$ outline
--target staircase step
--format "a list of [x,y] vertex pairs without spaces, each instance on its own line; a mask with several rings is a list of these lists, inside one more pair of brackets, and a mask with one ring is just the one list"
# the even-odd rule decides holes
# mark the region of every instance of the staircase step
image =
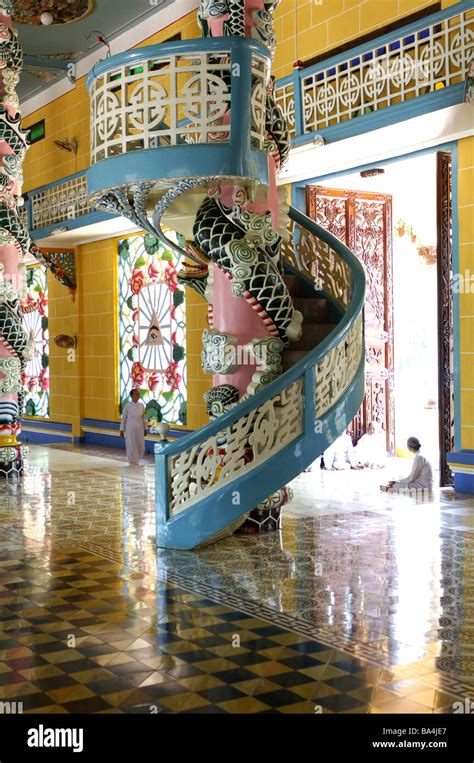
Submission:
[[292,367],[308,354],[306,353],[308,352],[302,351],[285,350],[282,355],[282,359],[283,369],[285,371]]
[[284,277],[284,281],[288,289],[290,296],[294,297],[298,297],[301,293],[303,286],[303,280],[297,276],[285,275]]
[[291,342],[290,347],[291,350],[297,351],[301,350],[310,351],[325,339],[328,335],[334,329],[337,324],[329,323],[319,323],[305,322],[303,325],[303,332],[301,338],[295,342]]
[[314,323],[328,323],[329,305],[327,300],[323,298],[315,298],[307,297],[305,298],[299,297],[293,299],[294,307],[302,313],[304,317],[304,322],[308,321]]

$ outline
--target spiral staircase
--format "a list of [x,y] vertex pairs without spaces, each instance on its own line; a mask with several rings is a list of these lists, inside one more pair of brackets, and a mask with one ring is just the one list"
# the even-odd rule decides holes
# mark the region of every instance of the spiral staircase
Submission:
[[[295,307],[304,315],[303,334],[284,351],[282,375],[204,427],[175,441],[155,446],[157,546],[191,550],[222,537],[241,524],[248,512],[311,464],[340,435],[360,407],[364,394],[364,354],[363,313],[365,278],[360,262],[341,242],[297,210],[289,208],[290,234],[282,249],[286,283]],[[179,196],[189,181],[188,206],[173,215],[172,204],[163,220],[167,226],[188,225],[197,201],[217,177],[235,179],[256,186],[268,183],[262,86],[271,62],[266,47],[248,39],[230,37],[174,42],[132,50],[98,63],[87,80],[91,99],[91,167],[88,173],[90,202],[100,209],[124,214],[146,230],[163,235],[156,223],[156,208],[181,185]],[[223,113],[230,113],[229,124],[215,122]]]

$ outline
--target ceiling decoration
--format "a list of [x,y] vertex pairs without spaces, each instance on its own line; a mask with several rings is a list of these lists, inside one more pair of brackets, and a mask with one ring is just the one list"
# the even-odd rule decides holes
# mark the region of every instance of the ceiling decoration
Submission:
[[56,79],[57,75],[54,71],[44,71],[38,70],[28,67],[24,67],[24,71],[34,78],[39,80],[45,84],[49,83]]
[[40,26],[45,23],[41,18],[45,14],[49,14],[52,18],[52,25],[66,24],[74,22],[83,18],[91,12],[93,8],[93,0],[16,0],[13,18],[16,23],[26,24]]
[[[96,57],[92,55],[92,64],[105,55],[104,43],[99,38],[111,42],[146,19],[150,19],[150,34],[167,24],[167,19],[163,9],[173,4],[175,0],[69,0],[16,0],[13,14],[24,53],[24,67],[18,88],[20,103],[24,106],[26,100],[43,93],[48,86],[66,77],[73,85],[76,73],[67,64],[72,61],[76,65],[88,55],[97,53]],[[40,17],[45,14],[52,16],[52,24],[42,24]],[[154,19],[157,15],[161,16],[160,21]],[[38,76],[38,71],[46,74]],[[119,49],[115,44],[114,52]]]

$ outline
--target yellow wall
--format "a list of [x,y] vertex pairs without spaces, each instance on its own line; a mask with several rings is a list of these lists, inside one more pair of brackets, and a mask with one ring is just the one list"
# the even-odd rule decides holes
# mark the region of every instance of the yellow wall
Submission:
[[[71,422],[77,435],[80,417],[118,421],[117,271],[117,238],[77,247],[78,294],[76,304],[72,303],[67,290],[50,277],[50,334],[65,333],[78,334],[78,362],[73,366],[65,360],[65,351],[51,345],[51,411],[53,420]],[[275,16],[278,43],[273,70],[277,78],[290,73],[295,60],[310,58],[424,8],[429,9],[435,0],[323,0],[317,3],[312,0],[282,0]],[[44,117],[46,124],[46,138],[30,148],[25,161],[25,191],[59,180],[63,177],[86,169],[89,165],[89,103],[85,83],[86,77],[77,81],[75,89],[24,119],[26,128]],[[200,367],[201,333],[206,324],[206,304],[196,293],[187,288],[188,427],[199,427],[208,421],[201,396],[210,385],[210,378],[204,375]],[[474,448],[474,353],[474,315],[474,295],[463,295],[461,301],[462,388],[463,448]],[[473,262],[472,201],[470,193],[474,180],[473,138],[460,142],[459,165],[461,268],[474,268]],[[197,15],[193,12],[140,43],[138,47],[163,41],[180,32],[184,40],[200,36],[196,21]],[[54,140],[78,139],[78,156],[61,151],[54,146]],[[443,8],[454,4],[454,0],[442,0]]]
[[[294,61],[309,59],[422,9],[428,9],[436,0],[318,0],[283,0],[275,13],[275,27],[278,43],[273,66],[273,73],[278,78],[291,73]],[[22,123],[27,127],[40,120],[45,119],[47,137],[30,147],[25,163],[25,192],[87,168],[89,164],[89,105],[85,76],[77,81],[75,89],[25,118]],[[201,36],[196,21],[196,13],[192,11],[181,19],[149,37],[135,47],[159,43],[180,32],[183,40]],[[78,139],[78,152],[77,157],[54,146],[54,140],[62,140],[66,137]],[[442,0],[442,6],[447,7],[454,4],[456,0]]]
[[[64,177],[89,168],[90,138],[89,100],[86,85],[86,77],[79,78],[73,90],[31,114],[22,121],[25,128],[45,118],[46,137],[29,148],[24,166],[24,192],[55,182]],[[179,33],[186,39],[201,36],[196,21],[196,14],[193,12],[145,40],[136,47],[140,47],[161,42]],[[63,140],[67,137],[71,140],[76,137],[78,144],[77,156],[57,148],[54,144],[54,140]]]
[[318,0],[282,0],[275,14],[275,28],[278,44],[274,61],[273,72],[277,79],[292,73],[294,61],[307,60],[400,19],[408,15],[434,4],[434,0]]
[[79,332],[79,300],[71,295],[67,287],[62,284],[48,271],[48,304],[50,347],[50,420],[72,424],[72,430],[73,436],[80,436],[80,401],[81,397],[80,354],[80,349],[71,352],[54,344],[54,337],[61,334],[72,336],[77,336]]
[[83,245],[77,248],[78,294],[80,309],[79,334],[79,345],[82,389],[81,414],[82,418],[92,418],[110,421],[118,420],[119,401],[117,372],[118,364],[118,328],[117,239],[110,239]]
[[186,344],[187,351],[188,395],[187,405],[188,421],[187,426],[192,429],[201,427],[209,422],[202,396],[212,385],[212,376],[203,373],[201,366],[202,336],[203,327],[207,327],[207,304],[203,298],[191,288],[186,287],[186,329],[187,333]]
[[[458,186],[459,262],[459,269],[461,274],[465,274],[469,270],[474,277],[474,136],[458,141],[458,159],[459,165]],[[474,449],[474,289],[472,293],[460,294],[460,329],[461,369],[461,444],[463,449]]]

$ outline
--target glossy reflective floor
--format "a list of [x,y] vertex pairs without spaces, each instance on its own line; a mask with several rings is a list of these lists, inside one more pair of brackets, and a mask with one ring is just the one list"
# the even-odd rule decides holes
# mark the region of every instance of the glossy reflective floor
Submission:
[[295,499],[285,511],[281,533],[256,536],[236,535],[197,552],[156,551],[154,545],[153,464],[128,468],[120,450],[59,447],[33,447],[23,482],[0,483],[0,701],[23,701],[24,712],[231,712],[354,713],[453,712],[453,704],[467,696],[474,700],[474,498],[439,490],[432,501],[380,493],[377,485],[408,470],[406,463],[393,461],[385,471],[339,473],[316,470],[302,475],[293,484]]

